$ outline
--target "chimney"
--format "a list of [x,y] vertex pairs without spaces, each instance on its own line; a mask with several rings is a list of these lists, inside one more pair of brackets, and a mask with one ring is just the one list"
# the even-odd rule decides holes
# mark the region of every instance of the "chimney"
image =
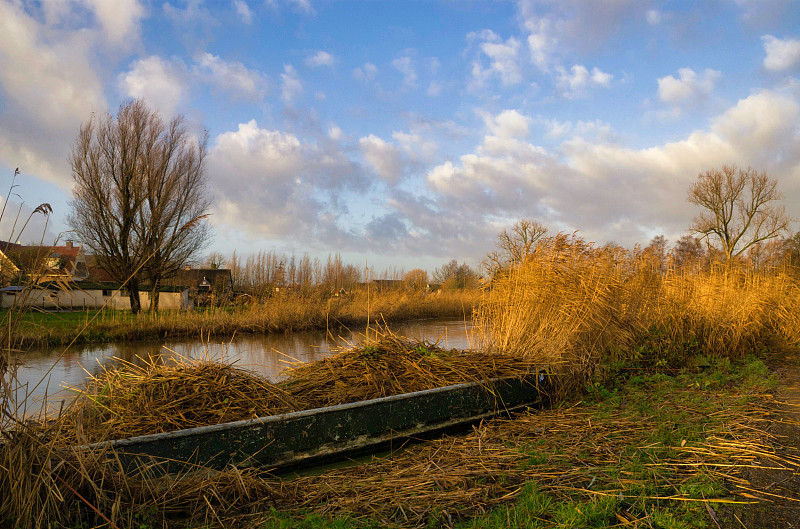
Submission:
[[73,247],[73,240],[67,240],[66,243],[66,248],[68,249],[72,249]]

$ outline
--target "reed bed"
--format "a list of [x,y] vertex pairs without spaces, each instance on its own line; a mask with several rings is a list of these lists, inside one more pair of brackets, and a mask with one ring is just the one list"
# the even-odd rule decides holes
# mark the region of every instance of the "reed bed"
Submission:
[[480,342],[481,347],[516,355],[533,357],[560,373],[560,390],[565,394],[576,391],[617,363],[641,363],[652,366],[681,367],[696,355],[738,357],[778,345],[793,345],[800,342],[800,284],[794,271],[782,269],[759,270],[745,264],[716,265],[705,268],[676,266],[670,259],[660,260],[646,252],[594,246],[576,235],[560,235],[541,240],[525,261],[496,278],[475,313],[475,318],[485,333]]
[[308,295],[292,292],[277,294],[271,297],[242,304],[220,307],[199,308],[189,312],[163,311],[156,313],[142,312],[137,317],[123,311],[89,311],[83,314],[69,315],[31,315],[22,317],[17,337],[22,345],[65,345],[71,343],[87,343],[204,336],[231,336],[236,333],[269,333],[358,326],[370,321],[397,321],[435,317],[468,318],[481,297],[478,290],[454,291],[439,291],[425,294],[401,290],[371,291],[365,289],[334,297],[317,293]]

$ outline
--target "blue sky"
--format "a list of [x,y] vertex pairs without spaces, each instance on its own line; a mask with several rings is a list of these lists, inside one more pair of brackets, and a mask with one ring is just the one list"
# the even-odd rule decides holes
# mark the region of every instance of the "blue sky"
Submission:
[[[496,234],[519,218],[535,218],[555,232],[579,230],[587,240],[631,246],[663,233],[673,242],[685,233],[696,213],[686,201],[687,190],[700,172],[731,163],[763,169],[779,179],[789,214],[800,218],[800,2],[792,0],[707,0],[700,2],[629,0],[412,1],[260,0],[147,2],[138,0],[0,0],[0,193],[5,194],[15,166],[22,171],[8,209],[28,211],[43,201],[53,205],[47,236],[65,235],[72,180],[67,158],[80,124],[94,113],[114,112],[128,98],[142,98],[165,115],[184,114],[198,133],[207,128],[211,142],[207,170],[214,205],[211,218],[215,236],[207,251],[245,254],[264,250],[324,256],[337,251],[353,263],[431,269],[453,258],[475,265],[493,246]],[[42,225],[31,227],[22,239],[35,239]],[[7,214],[0,228],[8,232],[13,218]]]

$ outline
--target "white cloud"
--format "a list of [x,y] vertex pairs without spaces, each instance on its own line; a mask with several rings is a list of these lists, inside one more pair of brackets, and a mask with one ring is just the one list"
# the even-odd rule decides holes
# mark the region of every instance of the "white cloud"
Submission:
[[332,66],[334,63],[334,57],[330,54],[321,50],[306,58],[305,63],[309,67]]
[[369,82],[373,81],[376,77],[378,69],[373,63],[367,62],[362,67],[358,67],[353,70],[353,77],[360,81],[365,81]]
[[426,95],[433,97],[439,96],[442,92],[443,86],[440,82],[436,81],[431,81],[426,91]]
[[161,112],[165,116],[170,116],[174,114],[184,94],[186,74],[184,65],[178,61],[169,61],[157,56],[151,56],[134,62],[129,71],[119,75],[118,80],[121,92],[127,97],[144,99]]
[[[105,41],[105,35],[100,29],[92,27],[75,30],[65,29],[61,27],[60,10],[50,12],[42,23],[27,14],[20,3],[0,2],[0,70],[0,158],[13,167],[20,166],[25,174],[34,174],[64,187],[70,184],[67,154],[82,121],[89,119],[93,111],[103,111],[106,107],[104,91],[96,66],[93,62],[94,47]],[[52,14],[52,26],[48,25]]]
[[771,35],[767,35],[762,37],[763,46],[766,53],[764,61],[764,68],[770,71],[785,71],[795,69],[800,63],[800,39],[780,39]]
[[554,64],[556,54],[562,54],[573,51],[588,52],[596,49],[607,39],[616,34],[624,23],[643,19],[651,3],[638,0],[612,0],[601,2],[582,0],[519,0],[518,5],[524,26],[529,32],[528,41],[534,64],[546,71],[546,64]]
[[404,166],[400,150],[394,145],[374,135],[370,134],[369,136],[360,138],[359,143],[363,156],[368,163],[382,179],[391,184],[397,183],[402,175]]
[[670,75],[658,79],[658,95],[661,101],[673,106],[677,113],[682,107],[694,105],[709,97],[712,93],[721,75],[719,71],[707,69],[700,75],[690,68],[682,68],[678,70],[679,79]]
[[488,114],[484,114],[483,118],[486,125],[492,135],[502,138],[525,138],[529,135],[530,118],[524,116],[515,110],[506,110],[495,116],[492,116]]
[[655,9],[651,9],[646,12],[645,17],[648,24],[653,25],[657,25],[661,23],[662,19],[662,15],[660,11]]
[[436,156],[438,149],[437,144],[432,141],[426,140],[423,136],[418,133],[411,133],[393,132],[392,137],[397,142],[404,152],[405,156],[410,160],[414,162],[430,162]]
[[392,62],[393,67],[399,71],[403,76],[403,88],[408,89],[413,89],[417,87],[417,73],[412,58],[408,56],[405,56],[394,59]]
[[315,12],[311,4],[310,0],[266,0],[266,2],[274,7],[279,7],[280,4],[285,3],[295,8],[295,10],[308,15],[315,14]]
[[139,23],[145,15],[145,8],[136,0],[84,0],[94,11],[104,30],[109,42],[118,46],[129,47],[134,43],[138,42],[140,31]]
[[571,99],[585,97],[589,88],[600,87],[609,87],[614,75],[602,71],[594,66],[590,72],[584,65],[573,65],[569,72],[560,67],[557,70],[559,74],[557,81],[557,86],[561,90],[564,97]]
[[519,40],[513,37],[504,41],[490,29],[468,35],[469,40],[480,40],[479,49],[488,59],[488,66],[484,67],[481,58],[476,59],[472,66],[472,88],[480,88],[484,82],[493,77],[499,77],[503,85],[513,85],[523,81],[519,63],[520,59],[519,55],[521,46]]
[[241,18],[243,23],[248,24],[248,25],[252,23],[252,14],[250,8],[245,0],[232,0],[237,14]]
[[551,21],[546,18],[532,18],[525,21],[525,25],[530,33],[527,38],[531,60],[541,71],[548,72],[552,56],[558,45],[558,39],[551,35]]
[[238,129],[220,134],[215,140],[209,156],[209,172],[216,195],[216,217],[218,222],[257,236],[268,238],[290,237],[300,243],[309,244],[333,233],[341,235],[336,219],[347,209],[338,198],[342,191],[367,190],[369,182],[358,172],[357,167],[330,142],[322,146],[307,142],[290,133],[260,128],[254,119],[246,123],[239,124]]
[[240,96],[245,99],[256,101],[265,95],[267,90],[267,81],[262,75],[247,68],[240,62],[227,62],[209,53],[202,53],[196,57],[197,69],[197,75],[206,82],[223,90]]
[[284,73],[281,74],[282,88],[282,92],[281,99],[287,104],[293,104],[297,98],[301,96],[304,90],[302,83],[294,67],[290,65],[284,65]]
[[[800,199],[800,131],[795,127],[800,117],[800,102],[780,93],[764,90],[745,98],[709,122],[707,129],[694,131],[682,140],[640,149],[633,149],[613,141],[606,124],[591,122],[580,124],[553,122],[552,129],[560,138],[580,129],[597,135],[590,140],[574,135],[553,149],[548,150],[517,138],[487,134],[474,153],[462,155],[457,162],[447,161],[427,171],[427,185],[436,198],[437,210],[449,213],[467,210],[471,215],[458,218],[468,229],[479,228],[493,218],[534,216],[561,229],[580,229],[585,237],[601,242],[613,240],[628,246],[648,240],[654,230],[665,230],[668,237],[685,231],[694,213],[685,199],[688,188],[700,172],[729,163],[754,166],[778,177],[790,203]],[[508,114],[510,121],[530,121],[526,116]]]

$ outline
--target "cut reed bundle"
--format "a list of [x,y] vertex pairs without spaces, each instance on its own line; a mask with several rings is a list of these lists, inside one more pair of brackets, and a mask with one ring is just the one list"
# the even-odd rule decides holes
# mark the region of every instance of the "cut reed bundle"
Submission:
[[533,359],[517,356],[470,351],[445,350],[429,342],[408,340],[387,332],[375,342],[360,347],[344,350],[333,356],[311,363],[298,366],[288,372],[288,378],[279,385],[298,401],[310,407],[320,407],[353,402],[435,388],[466,382],[486,381],[498,377],[518,377],[532,372],[537,368]]
[[159,364],[152,358],[141,367],[127,362],[118,368],[106,369],[99,375],[92,378],[75,405],[61,417],[63,432],[60,441],[67,443],[89,443],[112,438],[122,438],[247,419],[292,411],[299,407],[297,401],[279,387],[255,374],[229,364],[221,364],[198,359],[174,358],[167,364]]
[[533,371],[536,365],[530,358],[442,349],[431,343],[407,340],[387,332],[376,342],[357,348],[345,349],[332,357],[291,369],[286,380],[274,384],[255,374],[232,365],[185,358],[175,358],[162,365],[152,358],[143,366],[125,363],[92,378],[75,405],[61,417],[63,432],[59,440],[65,444],[81,444],[242,420],[359,401],[467,382],[486,381],[493,378],[522,376]]

